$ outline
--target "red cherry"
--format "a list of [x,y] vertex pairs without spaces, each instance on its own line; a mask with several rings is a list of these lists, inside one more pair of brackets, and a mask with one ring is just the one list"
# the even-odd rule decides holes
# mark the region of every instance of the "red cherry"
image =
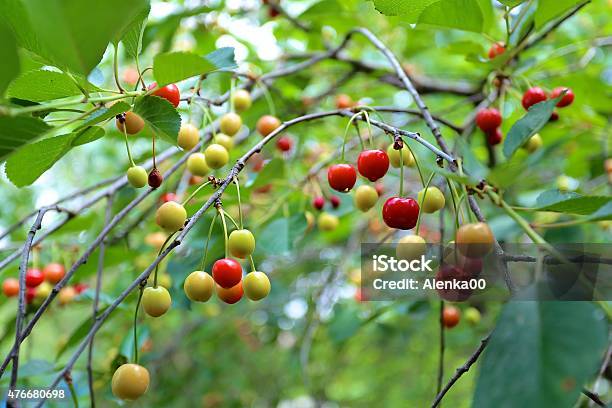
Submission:
[[498,128],[491,131],[487,131],[486,133],[487,141],[489,145],[494,146],[502,142],[503,136],[502,132]]
[[505,45],[501,42],[494,42],[496,43],[492,44],[488,52],[488,55],[489,59],[492,59],[499,55],[503,54],[505,51]]
[[356,183],[357,175],[355,170],[353,166],[349,164],[337,164],[329,167],[328,172],[328,182],[331,187],[335,190],[341,192],[347,192],[351,190]]
[[557,111],[553,111],[549,119],[549,122],[554,122],[558,120],[559,119],[559,115]]
[[160,201],[163,203],[170,202],[168,201],[173,201],[178,202],[178,199],[176,194],[174,193],[165,193],[160,197]]
[[336,209],[340,206],[341,202],[339,198],[340,197],[334,196],[332,195],[329,199],[330,202],[333,208]]
[[501,114],[498,110],[493,108],[483,109],[478,112],[475,119],[478,127],[485,132],[494,130],[500,126],[502,122],[502,118]]
[[324,206],[325,202],[325,201],[324,197],[320,196],[318,196],[313,199],[313,203],[312,204],[314,208],[318,210],[322,210]]
[[277,140],[276,145],[276,146],[280,151],[285,152],[291,150],[292,146],[292,139],[286,136],[282,136]]
[[563,91],[567,90],[567,91],[563,97],[557,102],[556,106],[559,107],[564,107],[568,106],[572,103],[574,99],[574,95],[573,91],[569,88],[563,87],[558,87],[553,90],[551,94],[551,98],[555,98],[561,95]]
[[25,280],[26,278],[26,287],[31,288],[33,288],[39,286],[44,280],[44,275],[40,270],[35,268],[31,268],[26,271]]
[[[152,93],[154,95],[165,99],[169,101],[175,108],[179,105],[180,99],[180,92],[178,88],[175,84],[169,84],[159,89]],[[157,87],[157,83],[153,81],[148,88],[149,90],[153,89]]]
[[232,288],[240,282],[242,278],[242,269],[240,264],[235,260],[227,258],[219,259],[213,264],[212,271],[213,278],[217,284],[226,289]]
[[74,285],[74,288],[77,294],[80,294],[89,288],[89,285],[88,285],[84,283],[78,283]]
[[546,100],[547,96],[544,90],[538,87],[532,87],[527,90],[524,94],[522,100],[522,106],[527,110],[533,105],[541,102]]
[[26,290],[26,303],[29,304],[33,301],[36,295],[36,288],[32,287],[27,287]]
[[358,169],[360,174],[373,182],[383,177],[386,173],[389,167],[389,157],[385,151],[378,149],[376,150],[368,150],[362,151],[359,155],[357,163]]
[[[470,273],[468,273],[456,265],[444,264],[438,271],[435,276],[436,281],[451,282],[468,282],[472,277]],[[445,284],[442,289],[437,289],[438,293],[442,299],[449,301],[463,301],[469,298],[472,294],[473,290],[469,289],[460,289],[452,288],[453,284],[447,289]]]
[[416,200],[411,198],[391,197],[385,203],[383,207],[382,214],[384,220],[387,225],[392,228],[407,230],[412,228],[416,225],[419,213],[419,206]]

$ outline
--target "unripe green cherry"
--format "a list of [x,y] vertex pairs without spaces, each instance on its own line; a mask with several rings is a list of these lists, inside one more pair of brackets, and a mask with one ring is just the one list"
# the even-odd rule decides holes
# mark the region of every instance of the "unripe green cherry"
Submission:
[[472,325],[474,326],[479,324],[481,319],[481,314],[479,310],[473,307],[468,307],[464,312],[464,316],[467,322]]
[[252,100],[249,92],[245,90],[241,89],[237,90],[233,93],[232,99],[234,107],[236,111],[241,112],[246,110],[250,108],[252,103]]
[[185,208],[180,204],[170,200],[159,207],[156,213],[156,223],[161,227],[168,232],[173,232],[177,231],[184,226],[187,216]]
[[148,177],[148,173],[143,167],[139,166],[133,166],[128,169],[127,174],[127,178],[130,185],[136,188],[141,188],[147,185]]
[[236,257],[241,258],[245,258],[253,253],[255,246],[255,239],[253,235],[249,230],[245,229],[241,229],[239,230],[235,230],[230,233],[228,240],[228,247],[231,254]]
[[193,125],[189,123],[181,125],[177,140],[178,146],[185,150],[190,150],[195,147],[198,143],[200,138],[198,129]]
[[159,317],[166,313],[170,307],[172,302],[171,297],[167,289],[162,286],[155,287],[148,287],[144,289],[142,300],[143,308],[148,315],[154,317]]
[[265,273],[256,271],[254,271],[247,274],[243,282],[243,288],[244,292],[249,299],[256,301],[260,300],[266,297],[269,293],[271,289],[271,285],[269,279]]
[[410,261],[411,260],[418,259],[425,254],[427,249],[426,242],[423,238],[417,235],[409,235],[403,237],[400,239],[396,248],[396,254],[397,258]]
[[[418,201],[420,205],[421,210],[427,213],[433,213],[439,210],[444,207],[445,203],[445,198],[443,193],[435,186],[427,187],[427,192],[425,195],[425,189],[421,190],[418,194]],[[423,201],[423,195],[425,196]]]
[[354,202],[356,206],[360,211],[365,212],[374,207],[378,199],[378,194],[375,188],[368,185],[362,185],[356,189],[354,197]]
[[214,143],[218,144],[224,147],[228,152],[234,147],[234,143],[233,139],[229,136],[225,134],[221,133],[219,133],[215,136],[214,141]]
[[324,212],[319,215],[317,222],[318,228],[323,231],[332,231],[336,229],[339,225],[339,221],[337,217],[328,213]]
[[205,154],[197,152],[190,155],[187,161],[187,168],[190,173],[197,176],[203,177],[209,173],[210,169],[207,164]]
[[542,147],[543,143],[541,136],[537,133],[536,133],[528,139],[526,143],[522,147],[530,153],[536,152],[535,151]]
[[204,153],[207,165],[213,169],[218,169],[224,166],[229,160],[229,155],[227,151],[224,147],[219,144],[211,144],[206,148]]
[[203,271],[195,271],[189,274],[184,283],[184,290],[186,295],[190,300],[200,302],[205,302],[209,300],[213,293],[215,282],[211,275]]
[[123,364],[113,374],[111,386],[113,394],[118,398],[124,400],[136,400],[145,393],[149,387],[150,379],[148,370],[144,367],[136,364]]
[[230,136],[234,136],[240,129],[242,125],[242,121],[241,117],[237,114],[233,112],[229,112],[221,117],[219,124],[219,127],[221,132]]
[[395,150],[392,142],[387,149],[387,154],[389,158],[390,164],[395,168],[400,168],[400,151],[403,158],[403,163],[404,167],[411,167],[415,165],[415,161],[414,157],[408,147],[404,145],[401,150]]

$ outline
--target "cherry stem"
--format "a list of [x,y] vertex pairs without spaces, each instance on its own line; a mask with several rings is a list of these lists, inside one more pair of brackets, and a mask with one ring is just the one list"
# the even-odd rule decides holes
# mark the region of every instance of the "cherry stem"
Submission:
[[243,227],[243,216],[241,204],[241,198],[240,191],[239,182],[237,177],[234,177],[234,182],[236,186],[237,195],[238,203],[239,217],[240,225],[240,229],[244,228]]
[[156,159],[155,142],[155,134],[153,134],[152,137],[152,153],[153,169],[156,169]]
[[143,297],[144,285],[141,284],[139,288],[139,294],[135,310],[134,317],[133,325],[134,329],[133,328],[134,346],[134,363],[138,365],[138,335],[137,333],[138,313],[142,298]]
[[[213,120],[208,107],[202,104],[201,105],[202,109],[205,116],[209,124],[213,125]],[[213,138],[217,138],[216,126],[210,126],[212,130],[212,134]],[[202,145],[202,151],[204,151],[204,142]]]
[[198,95],[201,88],[201,85],[204,78],[203,76],[199,76],[194,87],[194,89],[192,95],[190,99],[189,104],[188,118],[190,123],[191,123],[193,107],[196,95],[197,96]]
[[370,145],[373,150],[374,148],[374,144],[373,139],[372,128],[369,116],[366,110],[362,111],[362,112],[366,120],[368,128]]
[[253,257],[252,255],[249,255],[250,262],[252,270],[253,273],[254,271],[255,273],[256,269]]
[[136,166],[136,165],[131,154],[126,128],[126,123],[124,120],[123,125],[123,131],[125,142],[127,152],[129,160],[130,163],[132,167]]
[[235,77],[232,77],[230,81],[230,86],[229,105],[229,110],[230,112],[234,112],[234,102],[233,97],[235,89],[236,84],[236,80]]
[[[412,156],[413,159],[419,175],[420,180],[422,185],[425,186],[425,180],[417,157],[406,141],[402,138],[403,143],[409,151]],[[401,153],[399,157],[402,157]]]
[[399,195],[400,199],[403,195],[404,177],[404,170],[403,157],[402,150],[399,151],[400,161],[400,180]]
[[234,219],[233,217],[226,212],[225,211],[225,216],[230,220],[237,230],[238,229],[243,229],[239,225]]
[[267,103],[270,113],[272,116],[276,116],[276,112],[274,102],[270,94],[269,90],[267,86],[264,82],[259,79],[258,78],[257,83],[261,88]]
[[[341,161],[344,162],[345,158],[345,147],[346,145],[348,132],[351,125],[356,118],[362,114],[362,112],[358,112],[358,113],[353,114],[346,125],[344,134],[343,141],[341,156]],[[358,137],[361,144],[362,145],[362,149],[365,150],[365,146],[360,134],[358,133]]]
[[218,214],[217,212],[213,217],[209,228],[208,235],[205,247],[204,254],[200,267],[200,270],[203,271],[205,270],[206,262],[208,253],[209,245],[212,235],[212,233]]
[[456,235],[456,231],[459,226],[459,211],[457,206],[457,202],[455,196],[455,192],[454,188],[450,179],[446,178],[447,183],[451,192],[451,198],[452,200],[455,218],[454,229]]
[[418,235],[421,221],[421,216],[423,212],[422,209],[423,204],[426,198],[427,192],[428,192],[428,188],[435,174],[433,171],[424,187],[422,197],[419,203],[421,210],[420,210],[418,215],[415,233]]
[[212,182],[208,181],[207,182],[201,185],[190,195],[184,200],[183,201],[181,204],[183,206],[187,205],[191,199],[193,199],[199,192],[202,189],[211,183]]
[[227,226],[225,218],[225,213],[220,204],[217,208],[222,220],[222,222],[224,233],[225,258],[228,258],[229,254],[228,241]]
[[119,80],[118,63],[118,45],[115,45],[114,50],[114,59],[113,63],[114,71],[114,77],[116,85],[119,91],[123,94],[125,91],[122,87]]
[[[172,233],[172,234],[168,236],[160,248],[158,252],[158,258],[162,253],[166,245],[170,242],[173,237],[175,233]],[[159,263],[157,263],[157,264],[154,271],[153,288],[157,288],[157,282]]]

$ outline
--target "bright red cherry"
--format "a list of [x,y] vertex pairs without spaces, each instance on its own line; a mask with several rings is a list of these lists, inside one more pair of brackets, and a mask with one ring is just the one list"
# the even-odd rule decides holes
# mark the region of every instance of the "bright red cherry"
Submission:
[[363,151],[359,154],[357,162],[359,173],[368,179],[373,182],[383,177],[386,173],[389,167],[389,158],[386,152],[377,148],[376,150],[367,150]]
[[494,42],[496,43],[492,44],[488,52],[488,55],[489,59],[492,59],[499,55],[503,54],[505,51],[505,45],[501,42]]
[[559,115],[557,111],[553,111],[549,119],[549,122],[554,122],[558,120],[559,119]]
[[75,292],[78,294],[80,294],[89,288],[89,285],[88,285],[84,283],[78,283],[74,285]]
[[240,264],[235,260],[227,258],[219,259],[213,264],[212,273],[215,282],[223,288],[228,289],[233,287],[242,281],[242,269]]
[[412,228],[416,225],[419,213],[419,206],[416,200],[411,198],[391,197],[385,203],[383,207],[382,214],[384,220],[387,225],[392,228],[407,230]]
[[291,150],[292,146],[292,139],[286,136],[282,136],[277,140],[276,145],[276,146],[280,151],[285,152]]
[[26,278],[26,287],[31,288],[33,288],[39,286],[44,280],[44,275],[39,269],[33,268],[31,268],[26,271],[25,280]]
[[[169,101],[175,108],[179,105],[180,101],[180,92],[178,88],[175,84],[169,84],[159,89],[152,93],[154,95],[165,99]],[[149,90],[153,89],[157,87],[157,83],[153,81],[148,88]]]
[[527,110],[533,105],[541,102],[546,100],[547,98],[546,92],[542,89],[538,87],[532,87],[527,90],[524,94],[522,98],[522,106]]
[[478,127],[485,132],[494,130],[500,126],[502,122],[502,118],[501,114],[497,109],[493,108],[489,108],[487,109],[481,109],[477,114],[475,119]]
[[335,190],[341,192],[347,192],[351,190],[356,183],[357,175],[355,170],[353,166],[349,164],[337,164],[329,167],[328,172],[328,181],[330,186]]
[[338,208],[340,206],[341,202],[339,198],[340,197],[334,196],[332,195],[329,199],[329,200],[331,204],[334,209]]
[[36,292],[37,292],[36,288],[32,287],[27,287],[26,290],[26,303],[28,304],[32,303],[32,302],[36,296]]
[[174,193],[165,193],[160,197],[160,201],[163,203],[169,202],[170,201],[174,201],[178,202],[179,201],[176,194]]
[[322,210],[324,206],[325,202],[325,201],[324,197],[320,196],[318,196],[313,199],[313,207],[318,210]]
[[502,132],[498,128],[491,131],[487,131],[486,133],[487,141],[489,145],[494,146],[502,142],[503,136]]
[[564,107],[568,106],[572,103],[574,99],[574,95],[573,91],[569,88],[563,87],[558,87],[553,90],[551,94],[551,98],[555,98],[561,95],[563,91],[567,91],[563,97],[557,102],[556,106],[559,107]]

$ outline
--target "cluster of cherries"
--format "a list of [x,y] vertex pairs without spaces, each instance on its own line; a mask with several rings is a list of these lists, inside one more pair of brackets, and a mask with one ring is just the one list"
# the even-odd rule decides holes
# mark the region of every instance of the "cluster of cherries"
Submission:
[[[48,264],[41,270],[37,268],[28,268],[25,275],[26,295],[25,299],[27,304],[31,304],[35,302],[40,303],[50,295],[54,285],[61,281],[65,275],[65,267],[60,263],[53,262]],[[67,286],[61,289],[58,295],[58,301],[60,305],[65,305],[72,302],[76,296],[80,294],[89,287],[83,283],[79,283],[72,286]],[[7,297],[17,297],[19,293],[19,279],[10,277],[4,280],[2,284],[2,292]]]
[[[475,120],[477,125],[486,135],[488,144],[492,146],[502,143],[503,135],[499,128],[502,122],[502,116],[498,109],[492,108],[486,108],[478,111]],[[541,87],[531,87],[524,92],[521,102],[525,110],[529,110],[530,107],[536,104],[548,100],[548,95]],[[562,87],[557,87],[550,93],[550,98],[556,98],[563,95],[556,105],[557,107],[562,108],[570,105],[574,99],[574,94],[570,88]],[[530,152],[537,150],[542,144],[541,138],[538,134],[534,134],[523,147]],[[558,120],[559,114],[554,110],[549,120],[554,121]]]

